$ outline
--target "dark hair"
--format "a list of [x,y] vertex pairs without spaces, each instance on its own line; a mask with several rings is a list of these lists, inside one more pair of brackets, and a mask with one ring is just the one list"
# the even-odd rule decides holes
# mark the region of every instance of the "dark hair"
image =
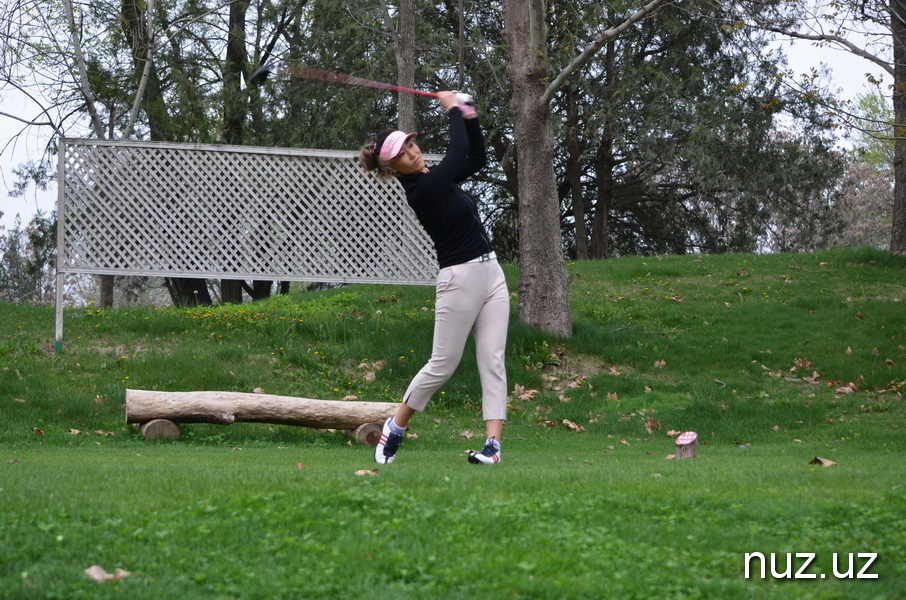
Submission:
[[370,143],[363,146],[360,151],[359,162],[366,171],[375,171],[379,179],[389,179],[394,176],[390,165],[392,161],[380,160],[380,150],[385,140],[395,129],[385,129],[379,133],[374,143]]

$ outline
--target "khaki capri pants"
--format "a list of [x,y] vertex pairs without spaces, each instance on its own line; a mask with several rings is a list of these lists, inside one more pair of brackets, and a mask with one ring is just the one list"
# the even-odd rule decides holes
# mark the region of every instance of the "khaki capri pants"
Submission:
[[477,361],[482,389],[482,407],[484,420],[506,420],[507,383],[505,367],[505,351],[510,307],[508,290],[502,269],[497,261],[493,259],[456,265],[440,269],[436,284],[435,323],[432,354],[429,361],[412,380],[404,397],[404,403],[414,410],[423,411],[434,393],[452,376],[460,361],[469,334],[474,335]]

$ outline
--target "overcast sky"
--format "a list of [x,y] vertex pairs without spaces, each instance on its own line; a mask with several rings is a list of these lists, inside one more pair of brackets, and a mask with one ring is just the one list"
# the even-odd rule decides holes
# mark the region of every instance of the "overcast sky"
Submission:
[[[7,193],[15,180],[12,170],[29,159],[39,160],[50,138],[46,127],[39,130],[31,128],[14,140],[9,141],[22,130],[23,124],[0,114],[0,189],[0,212],[5,213],[0,220],[0,225],[8,228],[13,224],[16,214],[21,214],[23,224],[27,224],[38,210],[49,212],[56,207],[57,197],[56,185],[51,186],[46,192],[37,192],[31,187],[24,197],[11,198]],[[865,73],[870,72],[878,78],[886,75],[880,68],[847,52],[828,48],[818,48],[811,44],[799,42],[793,49],[787,43],[784,47],[789,58],[791,67],[798,73],[803,73],[823,62],[832,69],[834,86],[841,87],[843,99],[852,99],[868,90],[865,83]],[[38,115],[38,108],[22,95],[12,91],[0,91],[0,111],[34,120]]]

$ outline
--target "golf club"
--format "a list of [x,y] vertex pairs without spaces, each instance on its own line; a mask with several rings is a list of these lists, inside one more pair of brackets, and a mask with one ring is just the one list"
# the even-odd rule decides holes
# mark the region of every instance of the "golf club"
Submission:
[[[323,81],[330,83],[337,83],[407,93],[437,98],[438,94],[434,92],[428,92],[391,84],[335,73],[313,68],[291,65],[287,69],[292,77]],[[275,69],[271,63],[265,63],[252,74],[249,81],[250,85],[261,85]],[[457,97],[461,104],[474,105],[474,99],[470,94],[458,93]]]

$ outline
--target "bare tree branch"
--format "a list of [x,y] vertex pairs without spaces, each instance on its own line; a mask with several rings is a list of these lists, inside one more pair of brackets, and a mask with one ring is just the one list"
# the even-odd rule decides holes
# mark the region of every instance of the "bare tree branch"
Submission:
[[860,47],[843,37],[835,34],[807,34],[769,26],[759,19],[754,19],[761,29],[797,39],[812,41],[836,43],[843,47],[849,52],[855,55],[866,59],[883,68],[889,75],[894,76],[894,68],[891,63],[875,55]]
[[554,95],[565,83],[568,78],[588,61],[608,41],[616,37],[638,21],[653,13],[664,4],[666,0],[652,0],[638,11],[630,16],[621,24],[600,33],[593,42],[589,45],[565,67],[549,85],[540,99],[541,104],[549,103]]
[[142,26],[146,28],[148,41],[147,45],[145,62],[139,85],[135,95],[131,111],[124,130],[119,139],[126,139],[131,136],[137,121],[145,91],[149,79],[155,47],[155,43],[153,29],[153,22],[154,0],[148,0],[148,6],[146,12],[146,21]]
[[74,16],[72,0],[63,0],[62,4],[66,13],[68,27],[75,57],[78,76],[79,88],[86,102],[86,106],[90,116],[93,128],[97,137],[101,139],[105,139],[104,127],[95,104],[95,98],[88,79],[86,62],[82,50],[81,42]]

